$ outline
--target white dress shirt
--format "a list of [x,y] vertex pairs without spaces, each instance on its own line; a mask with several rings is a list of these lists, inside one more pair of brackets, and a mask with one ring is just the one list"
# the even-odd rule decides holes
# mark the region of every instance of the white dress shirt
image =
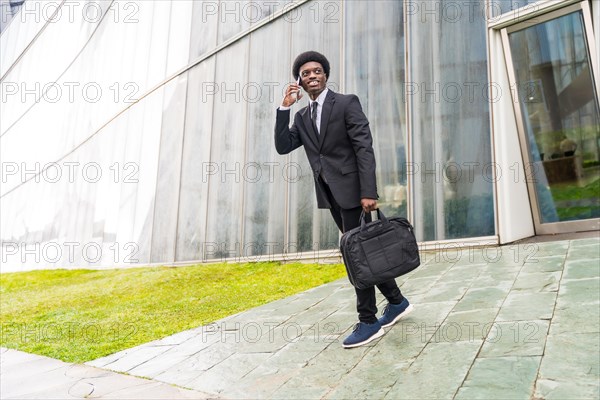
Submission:
[[[316,123],[318,131],[319,135],[320,133],[321,117],[322,113],[323,105],[328,92],[328,88],[325,88],[317,98],[315,101],[318,103]],[[292,107],[286,107],[282,105],[280,105],[279,110],[283,111],[288,110]],[[311,109],[313,101],[309,99],[309,115],[311,115]]]

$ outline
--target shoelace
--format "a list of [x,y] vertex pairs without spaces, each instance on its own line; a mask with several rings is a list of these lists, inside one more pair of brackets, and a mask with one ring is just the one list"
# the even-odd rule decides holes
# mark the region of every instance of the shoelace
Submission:
[[383,315],[385,315],[388,311],[389,309],[391,304],[388,303],[384,309]]

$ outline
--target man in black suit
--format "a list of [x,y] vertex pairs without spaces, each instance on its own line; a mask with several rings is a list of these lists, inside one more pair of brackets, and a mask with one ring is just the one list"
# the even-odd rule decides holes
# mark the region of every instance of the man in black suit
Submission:
[[[329,90],[326,85],[331,70],[327,58],[318,52],[310,51],[299,55],[293,64],[292,73],[296,80],[300,77],[300,85],[290,84],[281,105],[277,111],[275,130],[275,145],[279,154],[286,154],[301,146],[305,149],[314,177],[318,208],[329,208],[340,231],[344,232],[358,226],[361,211],[365,211],[370,219],[370,212],[377,209],[376,167],[369,124],[356,95],[342,95]],[[377,286],[389,303],[380,319],[376,318],[377,308],[374,288],[356,290],[359,321],[351,335],[344,340],[343,346],[347,348],[363,345],[383,335],[385,327],[390,326],[412,310],[412,306],[402,295],[395,281],[391,280]],[[307,92],[311,100],[309,105],[295,113],[293,125],[289,127],[290,107],[302,97],[300,86]]]

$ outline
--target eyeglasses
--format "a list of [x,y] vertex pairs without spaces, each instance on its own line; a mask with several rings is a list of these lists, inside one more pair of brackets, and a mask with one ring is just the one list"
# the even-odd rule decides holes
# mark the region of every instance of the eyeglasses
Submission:
[[[305,78],[309,76],[310,74],[311,70],[303,70],[300,74],[302,78]],[[312,72],[316,75],[321,75],[323,74],[323,70],[320,68],[316,68],[312,70]]]

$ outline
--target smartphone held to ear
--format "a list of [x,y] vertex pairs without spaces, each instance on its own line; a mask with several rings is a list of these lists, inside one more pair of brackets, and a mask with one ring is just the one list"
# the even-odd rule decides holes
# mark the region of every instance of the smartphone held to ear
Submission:
[[[298,91],[294,92],[292,95],[292,96],[295,100],[295,102],[297,102],[299,98],[300,90],[302,89],[298,89]],[[299,87],[300,85],[301,80],[300,76],[297,79],[296,83]]]

